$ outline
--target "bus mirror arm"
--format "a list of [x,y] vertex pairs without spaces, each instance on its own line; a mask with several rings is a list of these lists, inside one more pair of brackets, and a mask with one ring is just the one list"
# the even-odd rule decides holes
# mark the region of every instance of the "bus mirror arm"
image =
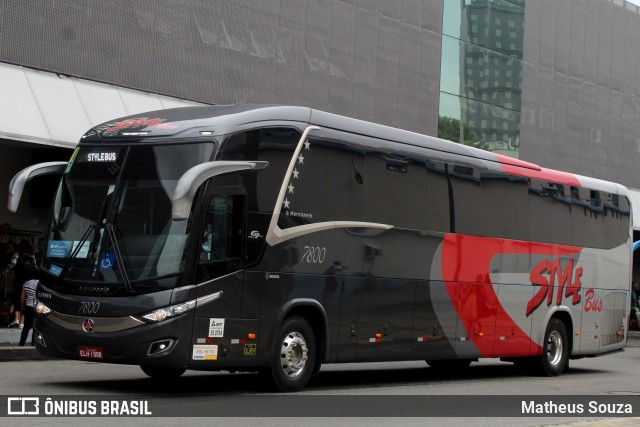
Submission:
[[20,171],[14,176],[9,185],[8,205],[7,206],[10,212],[14,213],[16,212],[23,193],[25,184],[33,178],[44,175],[51,174],[63,173],[67,166],[67,162],[50,162],[42,163],[30,166]]
[[261,170],[267,167],[269,163],[265,161],[213,161],[200,164],[193,167],[184,173],[178,181],[172,199],[172,220],[184,220],[188,219],[196,192],[201,185],[208,179],[218,175],[235,172],[249,170]]

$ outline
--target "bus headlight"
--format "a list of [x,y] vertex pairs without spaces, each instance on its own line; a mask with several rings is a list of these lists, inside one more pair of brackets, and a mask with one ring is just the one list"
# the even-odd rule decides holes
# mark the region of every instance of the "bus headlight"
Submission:
[[183,314],[195,308],[196,306],[196,300],[192,300],[187,302],[164,308],[157,309],[147,314],[141,316],[144,320],[152,322],[160,322],[170,318],[178,316]]
[[35,307],[35,312],[40,315],[48,315],[52,310],[40,301],[37,301],[37,303]]
[[154,323],[160,322],[186,313],[200,306],[210,303],[219,299],[223,296],[223,291],[219,291],[212,294],[206,295],[199,298],[182,303],[167,307],[155,309],[155,310],[146,314],[139,316],[143,321]]

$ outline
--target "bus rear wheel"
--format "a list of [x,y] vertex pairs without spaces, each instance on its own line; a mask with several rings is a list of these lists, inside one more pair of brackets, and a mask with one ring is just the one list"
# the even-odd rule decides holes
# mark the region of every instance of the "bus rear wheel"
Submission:
[[537,372],[544,376],[559,376],[564,370],[568,363],[568,341],[566,328],[563,322],[556,318],[552,318],[547,327],[543,344],[543,351],[537,363]]
[[172,368],[160,367],[145,365],[140,365],[143,372],[150,377],[154,379],[174,379],[180,377],[186,370],[186,368]]
[[316,351],[315,336],[312,328],[304,318],[297,316],[291,316],[284,321],[276,337],[276,341],[269,369],[263,373],[277,390],[285,392],[298,391],[306,385],[314,371],[316,364]]

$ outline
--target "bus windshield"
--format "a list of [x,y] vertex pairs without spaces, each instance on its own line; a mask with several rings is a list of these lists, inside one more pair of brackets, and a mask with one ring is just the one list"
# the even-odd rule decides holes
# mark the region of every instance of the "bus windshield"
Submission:
[[172,221],[171,216],[171,199],[180,176],[190,168],[211,159],[215,144],[208,142],[198,144],[119,146],[81,146],[77,148],[64,174],[55,198],[49,228],[47,248],[43,266],[52,274],[87,284],[124,283],[126,275],[131,282],[148,280],[180,273],[184,268],[184,251],[188,233],[187,221]]

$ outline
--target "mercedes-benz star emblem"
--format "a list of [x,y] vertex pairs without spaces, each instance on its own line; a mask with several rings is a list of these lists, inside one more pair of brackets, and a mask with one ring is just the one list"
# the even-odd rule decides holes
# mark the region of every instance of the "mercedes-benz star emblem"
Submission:
[[83,330],[87,333],[93,333],[94,331],[94,321],[91,319],[85,319],[83,322],[82,326]]

